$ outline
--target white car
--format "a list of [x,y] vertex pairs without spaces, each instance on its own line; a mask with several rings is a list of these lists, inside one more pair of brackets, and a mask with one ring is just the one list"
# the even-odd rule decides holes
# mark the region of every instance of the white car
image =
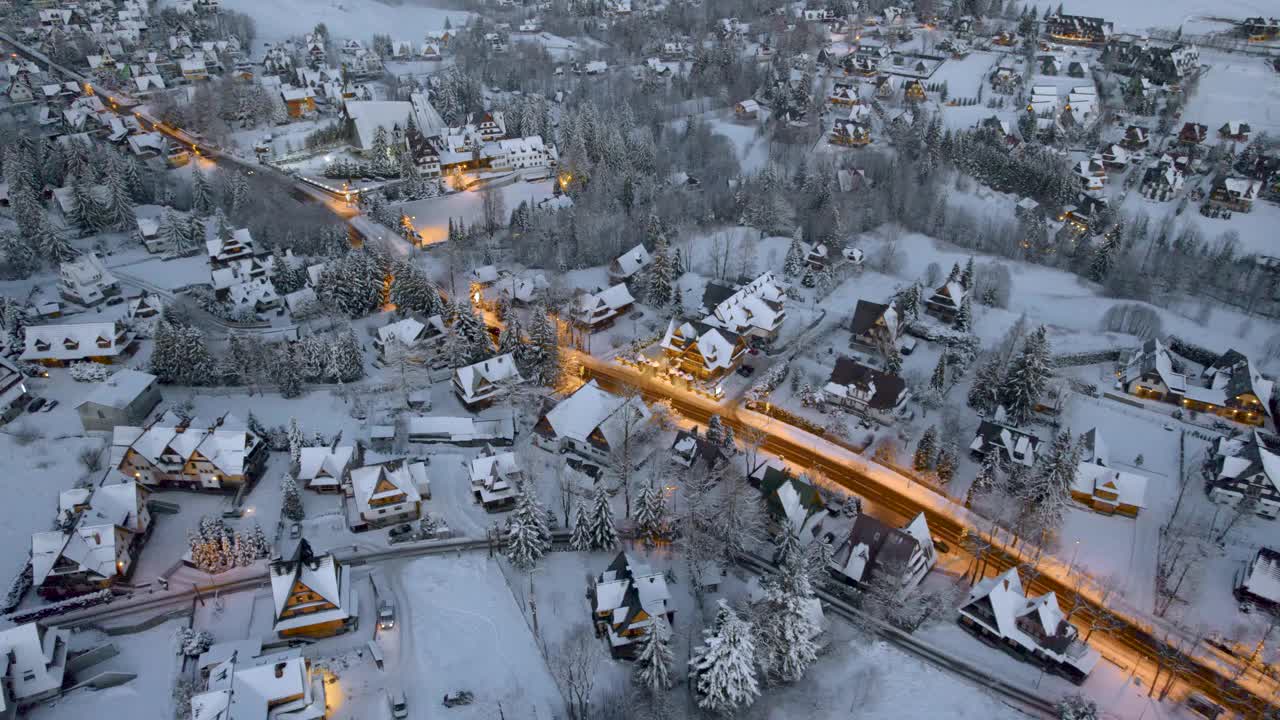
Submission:
[[396,691],[388,695],[388,704],[390,709],[391,717],[396,720],[401,720],[408,718],[407,703],[403,691]]

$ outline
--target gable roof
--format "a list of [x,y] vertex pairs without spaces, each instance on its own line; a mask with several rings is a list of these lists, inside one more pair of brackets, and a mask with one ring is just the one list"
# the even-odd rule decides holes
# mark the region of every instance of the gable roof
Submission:
[[622,279],[630,278],[635,273],[650,263],[652,259],[649,253],[643,244],[639,244],[617,257],[614,261],[614,275]]
[[[335,619],[345,619],[349,616],[345,601],[349,599],[344,591],[347,572],[330,552],[317,557],[304,537],[299,543],[292,558],[273,561],[270,566],[272,592],[277,631],[324,622]],[[295,587],[300,584],[310,590],[320,598],[319,602],[331,604],[337,609],[300,614],[280,621],[281,612],[285,611],[287,602]]]
[[[134,337],[119,322],[97,322],[72,324],[30,326],[26,328],[25,349],[20,360],[74,360],[90,357],[113,357],[123,353]],[[106,346],[99,346],[100,341]]]
[[855,392],[860,396],[867,395],[866,403],[869,407],[879,410],[887,410],[896,407],[906,388],[906,382],[898,375],[884,372],[866,365],[852,358],[841,355],[837,359],[824,390],[838,396],[847,396]]
[[[848,534],[833,556],[833,564],[840,569],[841,573],[852,580],[861,583],[880,568],[891,569],[896,568],[897,573],[902,574],[909,564],[912,556],[922,544],[915,533],[902,529],[893,528],[878,519],[864,513],[858,513]],[[922,523],[924,530],[924,537],[928,539],[927,526],[922,512],[912,523]]]
[[626,423],[626,412],[638,412],[644,422],[652,413],[639,398],[618,396],[604,391],[593,379],[551,409],[544,417],[557,437],[567,438],[581,444],[590,443],[590,436],[598,430],[611,448],[619,442]]

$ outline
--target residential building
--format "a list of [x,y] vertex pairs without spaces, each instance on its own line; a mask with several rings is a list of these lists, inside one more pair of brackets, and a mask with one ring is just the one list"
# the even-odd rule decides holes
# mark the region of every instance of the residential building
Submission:
[[733,332],[696,321],[671,319],[660,345],[675,369],[703,380],[718,379],[737,367],[745,356],[747,348],[745,337]]
[[1141,181],[1140,190],[1144,197],[1161,201],[1169,200],[1182,189],[1185,181],[1185,174],[1179,166],[1165,156],[1146,169]]
[[675,611],[664,573],[654,569],[637,557],[622,551],[594,581],[588,591],[593,611],[597,635],[607,638],[612,656],[616,658],[630,658],[637,654],[641,641],[652,628],[656,618],[663,618],[669,623],[673,622]]
[[808,527],[812,538],[818,537],[822,526],[821,520],[812,520],[825,509],[825,504],[815,486],[805,480],[792,476],[783,463],[772,458],[763,458],[748,476],[749,483],[758,488],[764,497],[766,509],[774,522],[801,537],[804,529]]
[[1083,453],[1070,492],[1074,500],[1104,514],[1119,514],[1134,518],[1146,505],[1146,488],[1149,480],[1146,476],[1113,468],[1107,448],[1097,429],[1093,428],[1082,437]]
[[1209,496],[1214,502],[1235,507],[1247,497],[1255,504],[1255,514],[1272,520],[1280,515],[1280,438],[1257,431],[1232,438],[1219,438],[1214,445],[1213,454],[1206,462]]
[[1148,129],[1140,126],[1133,125],[1129,125],[1120,144],[1130,150],[1140,150],[1148,147],[1150,140]]
[[1006,465],[1015,463],[1029,468],[1035,464],[1041,443],[1040,439],[1033,434],[1005,425],[1000,419],[992,421],[982,420],[970,446],[971,455],[976,459],[982,459],[990,452],[998,452],[998,461]]
[[46,701],[59,695],[63,689],[71,630],[32,622],[0,630],[0,656],[4,657],[3,673],[0,677],[0,718],[16,718],[22,708]]
[[125,477],[136,479],[148,487],[178,487],[187,489],[233,492],[256,482],[265,465],[269,451],[264,440],[248,430],[241,420],[229,413],[208,424],[199,419],[184,420],[169,412],[148,426],[115,426],[113,435],[111,464]]
[[470,485],[474,499],[488,512],[498,512],[509,508],[514,505],[521,486],[524,481],[523,471],[515,454],[511,452],[495,452],[489,447],[482,454],[471,461],[469,467]]
[[298,471],[294,479],[308,489],[323,493],[338,493],[343,491],[344,487],[350,484],[350,470],[355,454],[354,445],[338,445],[301,447]]
[[[651,412],[640,398],[620,396],[605,391],[592,379],[541,417],[534,428],[535,442],[545,449],[562,452],[573,452],[593,462],[604,463],[609,461],[612,454],[632,442],[639,450],[637,436],[646,429]],[[643,459],[637,451],[631,461],[637,465]]]
[[447,443],[461,446],[496,445],[511,446],[514,440],[514,424],[510,417],[478,419],[468,417],[414,416],[406,420],[406,432],[408,441],[412,443]]
[[896,310],[892,305],[876,303],[859,299],[850,322],[851,341],[850,347],[879,352],[883,355],[896,345],[903,328]]
[[735,116],[741,119],[755,119],[759,113],[760,107],[757,101],[753,99],[746,99],[735,104]]
[[287,113],[290,118],[301,118],[308,117],[316,112],[315,93],[311,87],[295,87],[286,85],[281,87],[280,93],[286,107]]
[[1104,44],[1113,32],[1113,23],[1097,17],[1082,16],[1057,13],[1045,19],[1044,24],[1046,35],[1057,41],[1085,44]]
[[80,256],[74,260],[60,263],[58,290],[60,295],[65,299],[86,307],[95,305],[108,297],[119,293],[119,285],[114,275],[110,273],[96,253],[91,252]]
[[129,320],[148,320],[159,316],[164,308],[164,302],[158,294],[141,294],[130,301],[126,315]]
[[926,301],[925,310],[929,314],[948,324],[953,323],[958,314],[966,292],[963,286],[957,281],[949,281],[937,288],[934,292]]
[[445,327],[443,319],[439,314],[428,318],[408,317],[395,321],[377,329],[373,342],[380,360],[387,363],[390,359],[389,352],[393,348],[404,348],[415,363],[429,363],[438,353],[445,337]]
[[575,323],[582,327],[592,331],[609,327],[617,317],[627,310],[635,301],[625,283],[619,283],[607,289],[596,293],[583,293],[576,298],[572,316]]
[[1001,575],[983,580],[973,587],[959,610],[959,624],[977,636],[993,641],[1012,654],[1063,676],[1077,684],[1081,684],[1098,663],[1101,655],[1079,639],[1078,630],[1068,621],[1051,592],[1035,597],[1026,597],[1017,568],[1012,568]]
[[190,720],[322,720],[329,714],[324,675],[313,670],[311,661],[293,651],[265,657],[247,657],[248,653],[232,651],[226,659],[208,668],[206,690],[191,697]]
[[7,358],[0,356],[0,424],[7,423],[21,413],[29,398],[25,382],[25,377],[20,368]]
[[827,400],[848,410],[885,421],[902,412],[911,394],[901,376],[870,367],[842,354],[837,360],[827,383],[823,388],[823,393]]
[[867,514],[861,512],[856,516],[848,534],[834,552],[830,569],[842,581],[862,587],[883,578],[902,592],[909,591],[918,585],[937,561],[935,549],[926,518],[922,511],[903,529],[894,528]]
[[708,282],[702,299],[703,311],[707,313],[703,323],[751,338],[758,338],[767,342],[775,339],[786,316],[784,307],[786,284],[776,279],[772,272],[766,272],[747,284],[731,287],[715,282]]
[[251,234],[247,228],[236,229],[227,239],[217,238],[206,241],[206,247],[210,265],[215,269],[227,267],[238,261],[252,259],[258,252]]
[[1237,121],[1229,121],[1222,126],[1219,130],[1219,135],[1222,139],[1233,142],[1245,143],[1249,142],[1251,131],[1251,127],[1249,123]]
[[1223,177],[1216,180],[1209,195],[1209,204],[1238,212],[1247,212],[1251,211],[1253,203],[1260,195],[1264,186],[1261,181],[1249,178],[1233,177]]
[[430,497],[429,482],[425,463],[411,461],[407,459],[396,459],[349,470],[355,510],[359,517],[359,525],[352,528],[369,529],[419,519],[423,497]]
[[1280,611],[1280,551],[1266,547],[1261,547],[1251,560],[1244,563],[1236,573],[1233,592],[1238,601],[1251,604],[1273,613]]
[[726,460],[724,449],[708,441],[705,435],[700,435],[696,425],[690,430],[678,430],[671,448],[671,460],[687,468],[692,468],[695,463],[702,461],[706,470],[711,471]]
[[553,165],[558,157],[554,147],[545,144],[540,136],[535,135],[526,137],[499,139],[487,143],[483,146],[482,155],[488,157],[490,167],[496,171],[547,168]]
[[49,366],[62,366],[74,361],[90,361],[106,364],[112,364],[133,353],[136,347],[134,336],[123,323],[117,321],[56,325],[42,325],[26,327],[25,348],[19,359]]
[[455,393],[467,408],[475,409],[488,404],[505,393],[504,387],[522,383],[524,379],[519,373],[512,353],[496,356],[474,364],[455,369],[453,376],[453,388]]
[[1118,383],[1127,393],[1142,398],[1177,404],[1189,411],[1208,412],[1248,425],[1265,426],[1268,417],[1274,417],[1274,382],[1262,376],[1247,357],[1233,350],[1227,352],[1203,372],[1200,381],[1192,380],[1181,370],[1183,366],[1158,339],[1150,339],[1127,359],[1118,373]]
[[109,431],[118,425],[140,425],[162,399],[156,376],[131,369],[122,369],[96,385],[76,407],[85,431]]
[[653,260],[643,244],[639,244],[621,255],[611,262],[608,271],[610,279],[616,282],[624,282],[630,280],[635,274],[648,265]]
[[1206,141],[1208,128],[1202,124],[1187,122],[1178,133],[1178,141],[1183,144],[1192,145],[1198,145]]
[[353,629],[359,618],[350,614],[356,601],[352,596],[350,568],[340,563],[332,553],[316,555],[304,537],[299,543],[292,557],[279,559],[272,562],[269,569],[275,619],[273,629],[281,637],[328,637]]
[[829,137],[830,144],[852,147],[868,146],[871,142],[871,127],[869,123],[860,121],[835,121]]
[[131,574],[135,560],[151,531],[151,516],[146,504],[148,491],[131,479],[120,483],[91,488],[77,488],[60,493],[56,529],[32,534],[31,547],[32,584],[43,598],[55,600],[108,588]]

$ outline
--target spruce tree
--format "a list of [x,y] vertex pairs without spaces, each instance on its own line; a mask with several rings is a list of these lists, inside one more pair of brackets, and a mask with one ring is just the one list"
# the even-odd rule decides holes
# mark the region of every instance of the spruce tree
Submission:
[[1000,394],[1003,383],[1003,365],[998,354],[991,354],[977,369],[967,399],[969,406],[983,416],[993,413],[1000,402]]
[[764,611],[760,616],[757,632],[759,640],[756,659],[765,677],[784,682],[794,682],[802,678],[808,667],[817,659],[817,648],[813,640],[819,631],[810,618],[807,607],[814,594],[807,560],[803,552],[797,550],[789,554],[778,571],[764,581]]
[[74,178],[71,188],[71,205],[70,220],[79,230],[82,236],[95,234],[106,230],[109,224],[105,210],[94,192],[86,173],[81,173]]
[[712,414],[708,421],[705,439],[712,446],[719,447],[723,445],[725,431],[722,419],[719,414]]
[[972,290],[975,272],[974,259],[971,255],[964,267],[960,277],[960,281],[963,288],[968,292]]
[[121,166],[126,164],[117,157],[112,155],[111,166],[106,178],[107,197],[104,209],[105,221],[108,226],[117,230],[127,232],[136,228],[136,220],[133,207],[133,198],[130,191],[126,175]]
[[589,524],[590,545],[593,550],[611,550],[616,546],[618,539],[613,520],[608,495],[603,485],[598,485],[595,494]]
[[214,205],[212,190],[206,177],[198,168],[192,168],[192,175],[191,204],[193,214],[200,216],[207,216],[212,212]]
[[945,394],[946,388],[946,374],[947,366],[945,353],[939,355],[939,357],[931,376],[929,384],[930,391],[940,398]]
[[669,306],[675,298],[675,289],[674,284],[675,274],[667,241],[664,234],[659,233],[655,241],[654,250],[651,257],[651,262],[647,270],[645,293],[646,302],[659,309]]
[[658,615],[652,618],[650,628],[641,641],[641,649],[636,661],[636,678],[640,686],[644,688],[655,698],[672,686],[670,672],[673,656],[670,645],[671,631],[665,616]]
[[957,452],[955,446],[950,443],[946,443],[942,447],[938,455],[935,471],[939,480],[943,483],[948,483],[954,476],[957,463]]
[[520,349],[524,342],[524,331],[517,315],[512,314],[500,332],[497,351],[498,355],[512,354],[516,356],[517,366],[520,366]]
[[331,354],[332,358],[331,369],[335,371],[333,379],[336,381],[349,382],[362,378],[365,374],[362,350],[353,328],[349,327],[344,331],[340,331],[331,347]]
[[282,514],[289,520],[296,522],[305,519],[305,511],[294,475],[290,474],[285,476],[282,482]]
[[531,376],[526,376],[544,386],[553,386],[559,381],[562,368],[557,327],[555,322],[549,315],[544,304],[533,308],[525,361],[530,368]]
[[724,599],[720,599],[717,617],[712,627],[705,629],[703,644],[695,650],[690,661],[691,675],[699,695],[698,703],[701,708],[729,716],[751,705],[760,694],[755,668],[756,662],[756,649],[751,624],[738,616],[728,605]]
[[551,538],[547,511],[536,498],[531,480],[526,480],[521,486],[515,509],[508,523],[507,536],[507,556],[518,566],[526,569],[532,567],[551,547]]
[[637,508],[635,518],[636,524],[639,534],[645,538],[648,543],[665,537],[667,533],[667,510],[661,489],[650,484],[641,488],[637,501]]
[[171,208],[166,208],[163,212],[158,230],[159,237],[174,251],[179,251],[186,246],[185,237],[186,237],[185,224],[176,216]]
[[795,278],[801,275],[805,269],[805,252],[800,239],[800,230],[798,227],[788,248],[784,263],[783,273],[786,278]]
[[962,333],[968,333],[972,331],[972,294],[966,293],[963,298],[954,323],[955,330]]
[[916,471],[924,472],[930,470],[933,466],[935,457],[937,441],[937,432],[936,427],[930,426],[921,437],[913,457],[913,466]]
[[576,512],[575,519],[570,540],[570,548],[576,551],[589,551],[591,548],[590,526],[582,506],[578,505]]
[[1010,365],[1002,391],[1002,402],[1007,411],[1009,420],[1016,425],[1024,424],[1029,420],[1047,384],[1050,374],[1050,352],[1044,326],[1042,324],[1026,338],[1021,352]]
[[889,347],[885,355],[885,371],[891,374],[897,374],[901,371],[903,360],[902,354],[895,344]]
[[947,278],[947,283],[956,282],[960,280],[962,271],[958,262],[955,262]]
[[292,473],[296,475],[299,471],[300,467],[301,453],[304,446],[304,442],[300,428],[296,417],[290,417],[289,426],[287,432],[288,448],[290,454]]

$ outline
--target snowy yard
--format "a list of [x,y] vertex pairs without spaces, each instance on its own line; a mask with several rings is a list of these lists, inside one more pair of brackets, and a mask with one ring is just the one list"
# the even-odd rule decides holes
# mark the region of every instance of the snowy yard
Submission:
[[1265,59],[1257,56],[1234,54],[1205,50],[1201,52],[1201,63],[1209,66],[1182,112],[1183,121],[1205,124],[1215,137],[1218,129],[1227,122],[1238,121],[1249,123],[1254,134],[1265,133],[1274,137],[1280,130],[1280,83],[1274,70],[1267,66]]
[[[1111,0],[1073,0],[1064,6],[1064,13],[1102,17],[1114,23],[1116,32],[1138,32],[1155,28],[1175,28],[1202,15],[1239,18],[1262,15],[1275,10],[1268,0],[1225,0],[1216,3],[1203,0],[1166,0],[1157,4],[1142,2],[1115,2]],[[1027,4],[1038,11],[1038,15],[1042,17],[1046,9],[1054,11],[1063,4],[1049,0],[1035,0]]]
[[[468,227],[483,222],[483,204],[481,192],[473,189],[440,197],[393,205],[394,209],[411,217],[416,230],[426,244],[436,243],[447,239],[449,219],[456,223],[460,220]],[[502,220],[505,225],[508,216],[523,200],[533,204],[553,196],[552,181],[527,182],[518,179],[514,182],[501,186],[500,191],[505,207]]]

